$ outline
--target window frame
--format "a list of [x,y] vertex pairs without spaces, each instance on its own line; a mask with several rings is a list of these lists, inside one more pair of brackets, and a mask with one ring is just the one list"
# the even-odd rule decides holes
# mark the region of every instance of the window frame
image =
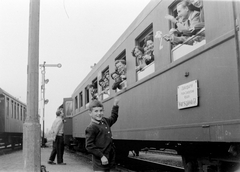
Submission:
[[77,110],[78,108],[78,96],[75,96],[74,103],[75,101],[74,109]]
[[[180,43],[174,47],[171,43],[170,48],[171,53],[170,58],[171,63],[172,63],[177,60],[190,53],[197,49],[203,45],[206,44],[206,36],[205,36],[203,37],[205,38],[198,43],[202,43],[194,47],[193,48],[194,44],[193,43],[192,47],[188,47],[193,50],[187,50],[187,48],[186,46],[189,44],[186,44],[186,43],[194,38],[197,38],[197,34],[199,36],[203,32],[205,32],[205,27],[200,31],[194,36],[194,35],[190,37],[184,43]],[[175,17],[177,16],[177,4],[182,1],[180,0],[176,0],[171,4],[170,4],[168,8],[169,10],[169,14]],[[177,54],[176,52],[177,48],[179,50],[181,50],[181,45],[183,48],[185,45],[186,49],[185,47],[184,53],[181,53],[181,51],[180,52],[181,56],[179,57],[175,57],[174,54]],[[171,22],[169,22],[169,31],[172,28],[176,28],[174,24]],[[204,7],[204,3],[203,1],[203,5]],[[205,18],[205,16],[202,17]],[[198,42],[197,40],[196,42]],[[174,52],[175,50],[175,53]]]
[[[146,27],[135,39],[135,46],[139,46],[143,48],[144,48],[144,42],[145,38],[149,36],[150,34],[153,38],[153,44],[155,43],[154,39],[153,28],[153,23],[152,23]],[[143,68],[144,70],[140,71],[137,71],[136,69],[135,73],[136,77],[136,81],[138,81],[146,77],[152,73],[156,72],[155,71],[155,65],[154,66],[153,65],[154,64],[155,64],[155,60],[155,58],[151,63],[147,65]],[[150,66],[152,66],[153,66],[153,67],[153,71],[152,71],[148,74],[145,76],[144,75],[141,79],[139,76],[141,73],[142,71],[144,74],[145,69],[146,69]],[[135,66],[136,64],[135,68],[137,67],[138,63],[137,58],[135,58]]]
[[88,86],[86,87],[85,88],[85,106],[87,106],[89,104],[90,100],[90,94]]
[[82,90],[79,94],[79,108],[83,107],[83,95],[81,94],[83,94]]
[[14,118],[14,102],[15,101],[11,100],[11,117]]
[[[126,63],[126,68],[127,66],[127,60],[126,53],[126,49],[124,49],[115,59],[114,64],[115,70],[116,68],[116,64],[115,66],[116,62],[116,61],[120,60],[124,60]],[[125,81],[121,82],[121,84],[125,85],[124,88],[125,88],[127,84],[126,85],[127,80],[123,80]],[[122,90],[121,88],[121,90],[117,88],[115,91],[116,92],[118,92]],[[127,71],[126,69],[126,73],[127,75]]]
[[107,81],[108,79],[107,85],[104,85],[104,87],[99,85],[99,98],[100,100],[104,100],[110,96],[110,88],[109,90],[110,86],[110,70],[108,65],[104,70],[102,70],[100,77],[99,75],[99,79],[98,83],[99,82],[101,78],[102,79],[104,80],[106,77],[107,72],[108,74]]
[[10,116],[9,111],[10,113],[10,108],[9,110],[10,106],[10,100],[7,96],[6,101],[6,106],[7,112],[7,116]]

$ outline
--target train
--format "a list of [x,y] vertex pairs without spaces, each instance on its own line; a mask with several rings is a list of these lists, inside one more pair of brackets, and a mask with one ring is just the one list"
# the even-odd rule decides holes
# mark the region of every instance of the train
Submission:
[[20,145],[22,148],[23,139],[22,141],[23,135],[23,124],[25,120],[26,116],[26,112],[27,108],[26,104],[22,102],[18,99],[11,95],[7,92],[0,88],[0,138],[1,148],[6,148],[10,147],[14,150],[15,145]]
[[[177,5],[180,0],[152,0],[143,10],[88,74],[77,86],[70,97],[63,100],[66,117],[65,130],[66,144],[73,145],[83,151],[85,147],[85,130],[90,122],[88,107],[89,102],[96,96],[103,103],[105,116],[110,115],[114,97],[120,97],[118,121],[112,126],[112,133],[118,157],[125,158],[131,150],[138,151],[146,148],[159,150],[170,149],[175,150],[182,158],[183,165],[186,172],[233,172],[239,169],[240,145],[240,66],[239,35],[240,1],[201,1],[202,5],[199,9],[203,17],[204,25],[198,32],[187,37],[187,41],[192,40],[192,44],[185,42],[175,45],[164,39],[164,35],[168,33],[176,25],[164,17],[170,15],[177,17]],[[145,47],[145,41],[148,36],[153,38],[152,51],[155,59],[137,71],[138,59],[134,57],[132,53],[135,46]],[[125,61],[125,79],[120,82],[119,87],[113,89],[114,79],[110,77],[116,70],[116,61]]]

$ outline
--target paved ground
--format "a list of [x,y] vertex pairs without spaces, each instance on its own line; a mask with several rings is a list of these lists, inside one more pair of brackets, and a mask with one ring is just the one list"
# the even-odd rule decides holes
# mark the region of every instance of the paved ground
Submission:
[[[91,162],[74,154],[67,152],[64,153],[64,162],[68,164],[66,165],[49,165],[47,162],[49,158],[51,151],[51,147],[46,147],[48,148],[41,148],[41,165],[45,165],[46,166],[46,170],[50,172],[92,172],[92,166]],[[0,158],[0,172],[23,172],[23,163],[24,159],[23,156],[23,152],[24,151],[20,150],[10,154],[1,155]]]

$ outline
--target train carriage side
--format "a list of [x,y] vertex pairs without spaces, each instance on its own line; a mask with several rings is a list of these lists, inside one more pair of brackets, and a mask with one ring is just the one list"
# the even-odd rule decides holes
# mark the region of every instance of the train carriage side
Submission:
[[5,91],[0,88],[0,110],[1,126],[0,133],[1,143],[3,147],[3,143],[4,144],[6,148],[10,143],[13,149],[16,144],[23,146],[22,145],[23,124],[26,114],[26,105],[9,94]]
[[[144,35],[149,34],[156,35],[160,33],[167,33],[171,26],[164,16],[173,12],[178,1],[151,1],[151,2],[107,53],[80,84],[73,93],[73,136],[79,140],[80,145],[84,147],[84,132],[91,119],[88,114],[87,105],[90,100],[88,87],[95,79],[99,80],[106,68],[111,72],[115,70],[114,64],[116,59],[123,54],[127,63],[127,87],[119,91],[115,91],[109,88],[110,95],[103,99],[106,114],[110,114],[113,96],[117,94],[121,97],[119,117],[118,121],[112,128],[115,141],[117,147],[123,155],[127,155],[129,150],[139,150],[146,147],[153,147],[157,149],[166,148],[174,149],[182,156],[185,171],[232,171],[238,164],[240,136],[239,97],[239,38],[235,20],[238,16],[239,2],[233,1],[203,1],[205,27],[201,32],[204,36],[204,40],[195,45],[190,46],[183,44],[173,48],[169,43],[156,36],[154,40],[154,63],[146,67],[145,71],[155,71],[148,75],[135,71],[136,62],[131,53],[136,44],[141,44]],[[114,80],[110,79],[109,85],[113,85]],[[98,92],[103,91],[98,87]]]

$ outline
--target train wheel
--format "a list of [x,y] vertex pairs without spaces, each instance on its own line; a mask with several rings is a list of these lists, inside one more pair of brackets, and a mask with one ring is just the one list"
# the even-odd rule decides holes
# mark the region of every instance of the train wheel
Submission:
[[185,172],[204,172],[200,170],[201,171],[199,171],[197,163],[197,161],[191,158],[185,157],[187,156],[182,156],[182,161],[184,169]]
[[116,152],[116,161],[121,164],[125,164],[124,163],[127,159],[129,152],[129,150],[127,149],[118,149],[117,147]]
[[12,151],[15,147],[15,138],[13,137],[11,137],[11,143]]

